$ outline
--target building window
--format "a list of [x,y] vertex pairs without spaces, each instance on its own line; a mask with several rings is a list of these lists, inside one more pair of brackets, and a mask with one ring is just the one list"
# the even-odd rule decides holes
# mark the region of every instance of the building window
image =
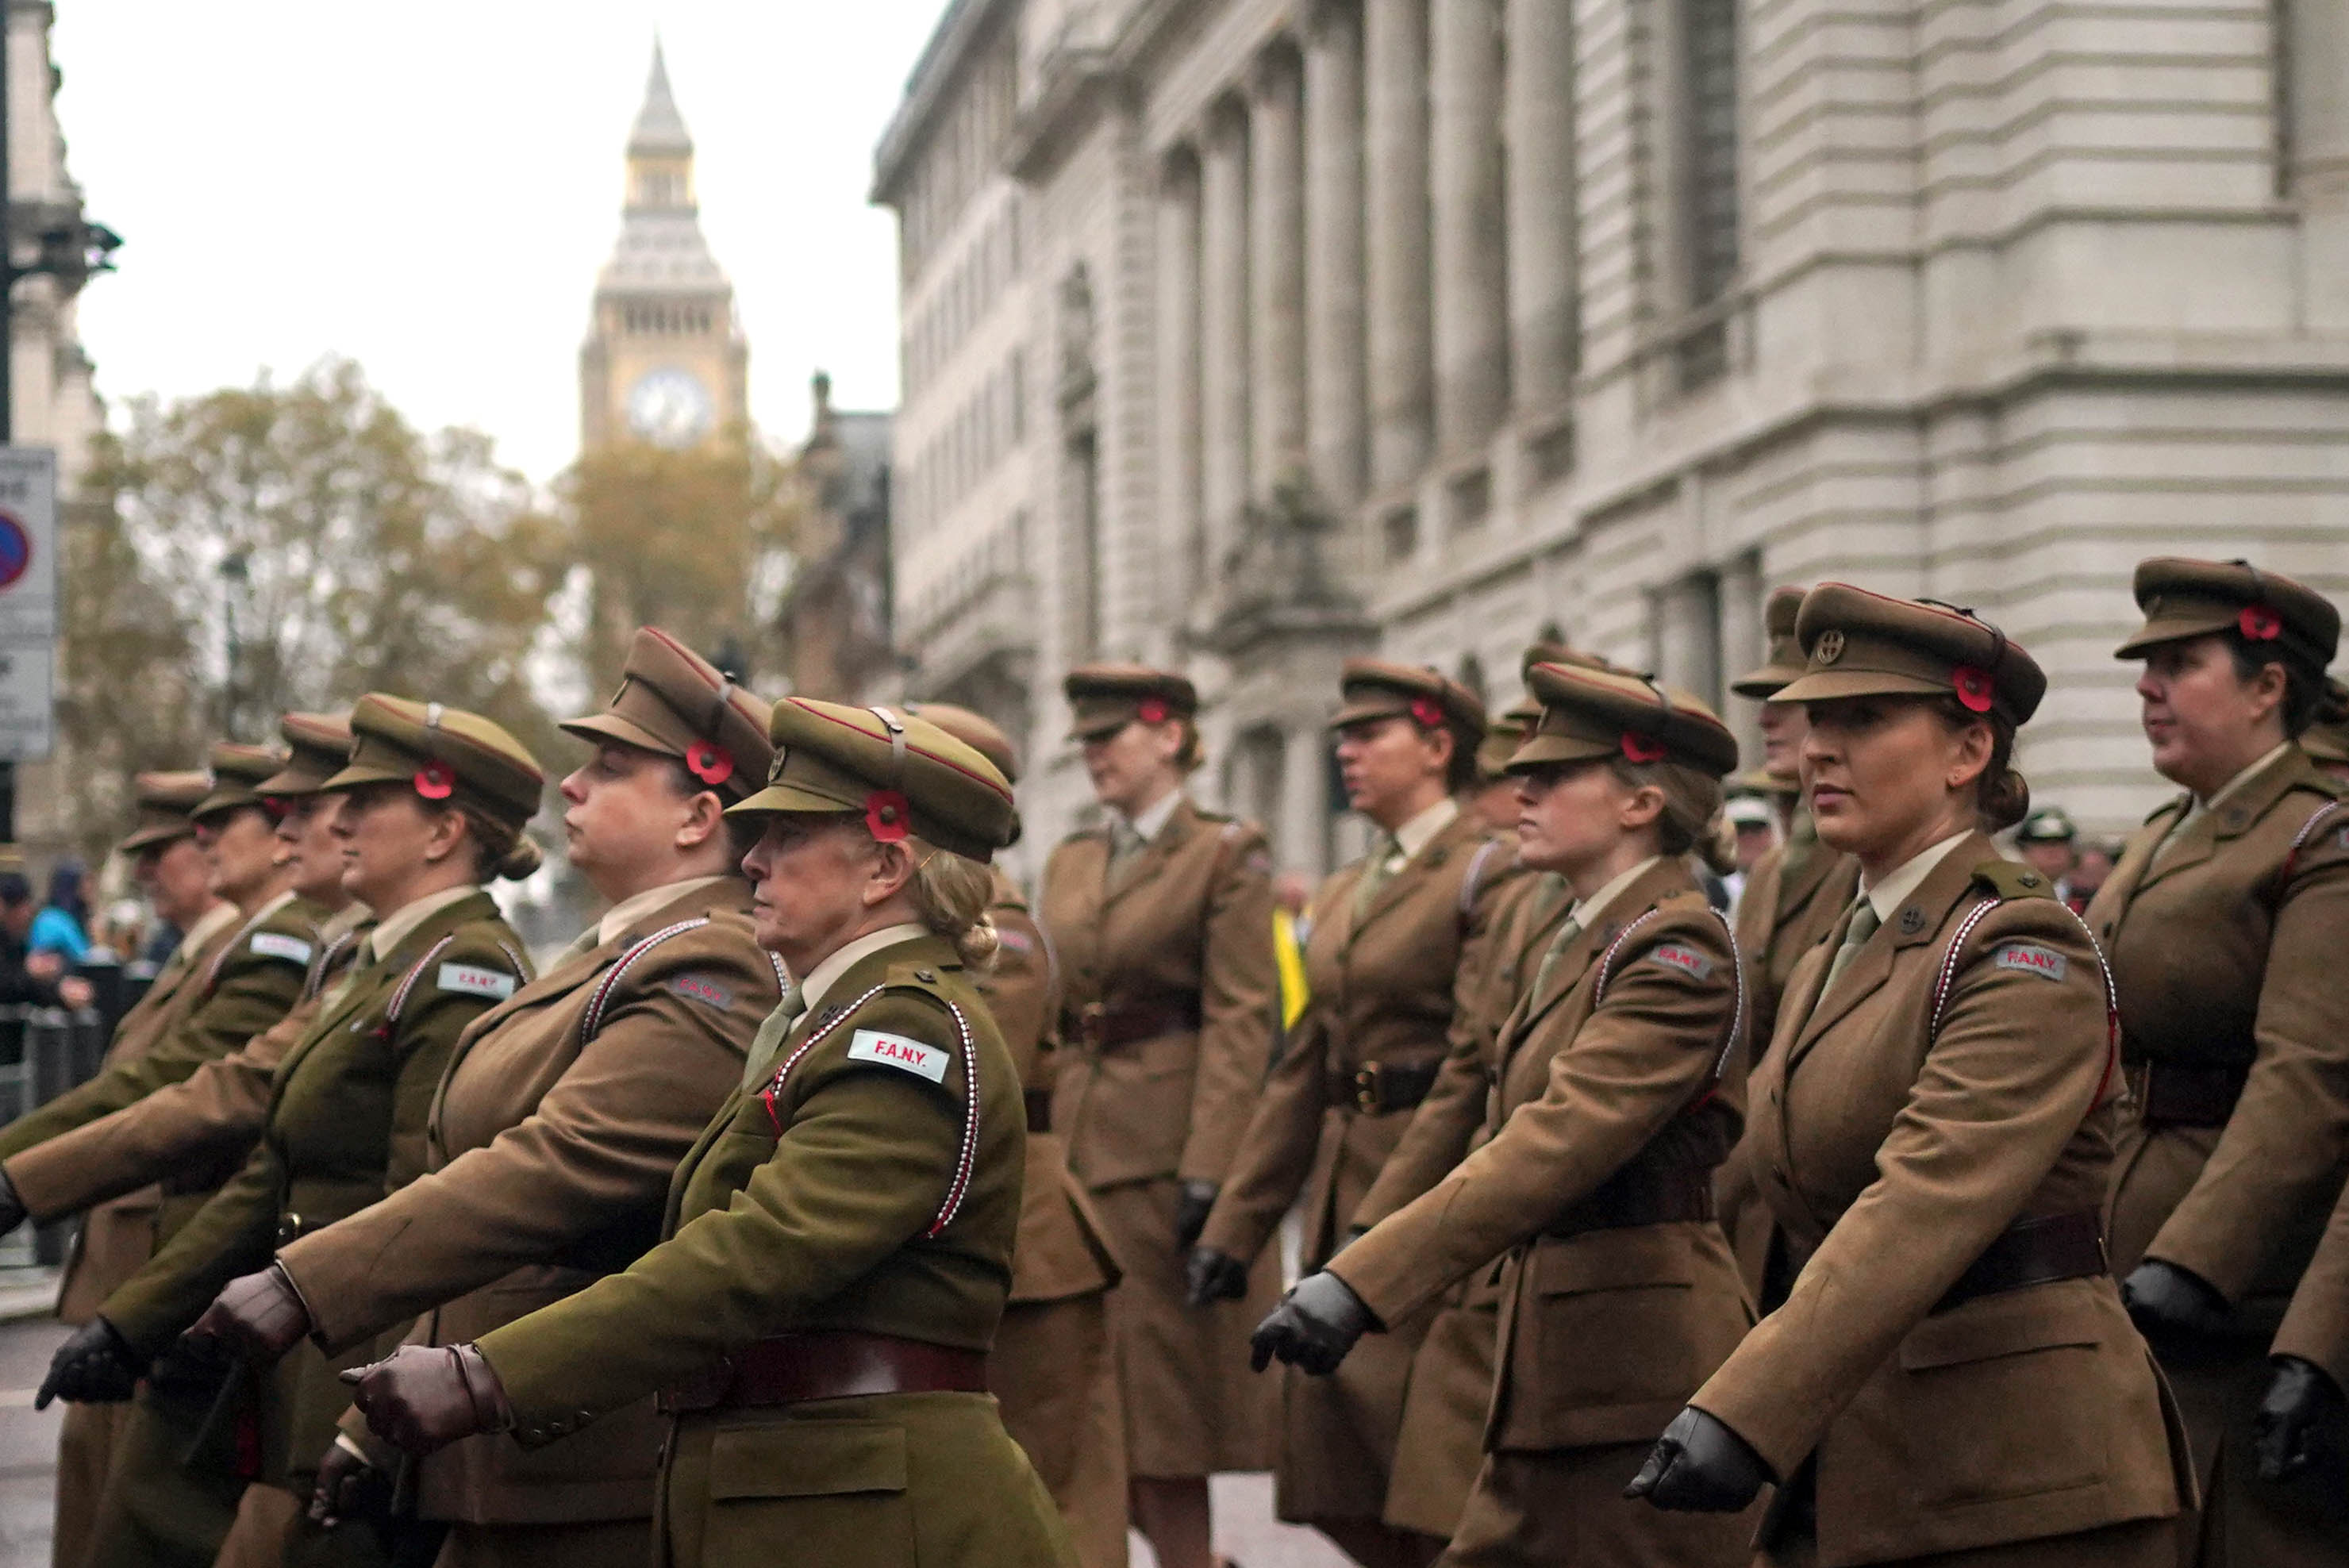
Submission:
[[1687,112],[1684,215],[1691,304],[1702,307],[1722,297],[1739,268],[1739,114],[1736,0],[1683,0],[1683,62]]

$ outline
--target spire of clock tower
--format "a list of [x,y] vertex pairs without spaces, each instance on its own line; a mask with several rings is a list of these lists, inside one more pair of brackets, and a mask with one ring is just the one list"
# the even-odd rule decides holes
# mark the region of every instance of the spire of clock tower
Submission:
[[626,185],[620,234],[597,280],[589,335],[581,355],[583,447],[629,438],[688,446],[747,419],[747,349],[734,312],[732,289],[701,232],[693,175],[694,144],[675,100],[662,49],[656,40],[649,78],[626,148]]

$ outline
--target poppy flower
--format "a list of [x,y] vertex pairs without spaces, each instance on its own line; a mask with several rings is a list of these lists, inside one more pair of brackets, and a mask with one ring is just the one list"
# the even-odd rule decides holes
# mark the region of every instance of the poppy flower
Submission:
[[2282,629],[2282,619],[2272,608],[2265,604],[2251,604],[2244,607],[2239,615],[2238,625],[2242,636],[2256,642],[2271,642],[2279,639]]
[[734,769],[733,759],[726,749],[706,741],[697,741],[688,747],[685,755],[685,763],[689,771],[704,783],[714,786],[721,784],[730,778]]
[[1952,671],[1952,684],[1959,701],[1967,710],[1979,714],[1991,712],[1994,697],[1994,684],[1989,673],[1975,666],[1961,665]]
[[900,842],[909,835],[910,806],[905,795],[896,790],[882,789],[870,792],[866,797],[864,820],[873,838],[879,842]]
[[1137,706],[1137,717],[1143,723],[1154,725],[1164,723],[1170,717],[1167,705],[1163,699],[1154,696],[1143,698]]
[[1413,699],[1410,710],[1413,717],[1422,727],[1432,729],[1444,727],[1444,717],[1440,704],[1432,697],[1423,696]]
[[1662,761],[1667,754],[1667,748],[1658,739],[1626,730],[1620,737],[1620,749],[1627,759],[1636,764],[1650,764]]
[[419,796],[427,799],[440,800],[448,799],[453,791],[454,779],[453,771],[446,763],[435,760],[428,763],[418,769],[413,778],[414,787]]

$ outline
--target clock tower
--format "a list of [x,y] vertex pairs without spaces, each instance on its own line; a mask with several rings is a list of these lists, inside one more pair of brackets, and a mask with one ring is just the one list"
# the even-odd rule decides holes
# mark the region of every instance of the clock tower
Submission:
[[695,445],[731,425],[747,423],[747,346],[734,312],[733,291],[700,232],[693,184],[693,143],[672,97],[660,46],[657,42],[646,97],[627,143],[626,198],[620,236],[596,283],[589,333],[580,354],[583,448],[631,438],[676,447]]

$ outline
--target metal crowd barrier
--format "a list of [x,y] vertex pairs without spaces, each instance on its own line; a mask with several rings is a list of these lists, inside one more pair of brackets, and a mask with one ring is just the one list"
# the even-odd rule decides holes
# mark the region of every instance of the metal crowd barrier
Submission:
[[[107,1016],[94,1007],[73,1011],[16,1005],[0,1006],[0,1124],[15,1119],[91,1078],[98,1068],[111,1032]],[[0,1267],[57,1264],[64,1261],[73,1231],[73,1222],[38,1227],[26,1223],[0,1240]]]

